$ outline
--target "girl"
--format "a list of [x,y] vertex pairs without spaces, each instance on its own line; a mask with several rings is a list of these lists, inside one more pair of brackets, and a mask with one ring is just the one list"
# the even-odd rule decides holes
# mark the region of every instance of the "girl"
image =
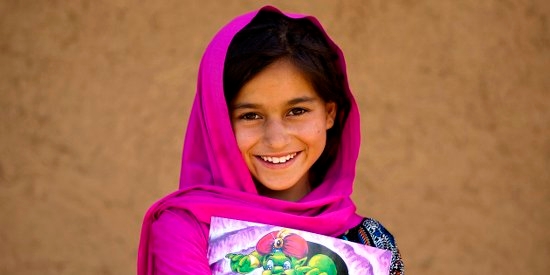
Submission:
[[360,127],[358,110],[348,86],[343,55],[339,48],[331,41],[315,18],[283,13],[273,7],[268,6],[233,20],[216,35],[206,50],[200,66],[196,95],[188,125],[183,156],[179,190],[154,204],[145,216],[139,249],[138,274],[211,274],[207,258],[209,225],[212,215],[297,229],[340,238],[393,251],[390,274],[403,274],[403,264],[392,235],[377,221],[356,215],[355,204],[350,200],[360,142]]

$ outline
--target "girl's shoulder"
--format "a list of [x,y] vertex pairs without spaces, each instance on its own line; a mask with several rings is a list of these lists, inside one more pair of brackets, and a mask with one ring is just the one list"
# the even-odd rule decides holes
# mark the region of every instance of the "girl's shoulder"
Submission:
[[356,226],[350,229],[344,234],[341,237],[342,239],[371,246],[382,249],[392,251],[392,263],[390,269],[390,274],[400,275],[404,274],[404,266],[400,253],[393,235],[378,221],[372,218],[363,218],[363,220]]

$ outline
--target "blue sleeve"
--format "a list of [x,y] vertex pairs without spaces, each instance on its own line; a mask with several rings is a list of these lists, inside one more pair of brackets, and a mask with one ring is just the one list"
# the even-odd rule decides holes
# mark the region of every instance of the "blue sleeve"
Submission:
[[381,249],[390,250],[392,253],[392,262],[390,268],[390,275],[404,275],[404,266],[400,252],[397,246],[394,238],[392,234],[379,222],[371,218],[367,218],[363,220],[363,221],[359,229],[358,235],[362,242]]

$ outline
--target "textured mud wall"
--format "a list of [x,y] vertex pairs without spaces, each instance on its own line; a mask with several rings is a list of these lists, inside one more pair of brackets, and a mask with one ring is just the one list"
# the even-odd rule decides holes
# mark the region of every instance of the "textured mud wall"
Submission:
[[[316,15],[347,54],[351,84],[362,110],[363,142],[354,197],[362,214],[380,219],[396,236],[406,262],[408,274],[545,274],[550,268],[550,24],[548,1],[362,1],[272,1],[277,7]],[[182,141],[194,89],[197,67],[204,48],[216,31],[231,18],[267,3],[262,1],[1,1],[0,11],[0,274],[133,274],[142,216],[151,203],[177,188]]]

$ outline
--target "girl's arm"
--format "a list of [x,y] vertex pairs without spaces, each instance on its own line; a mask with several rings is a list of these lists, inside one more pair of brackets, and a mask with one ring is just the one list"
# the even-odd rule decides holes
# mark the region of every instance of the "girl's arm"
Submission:
[[163,212],[159,218],[152,224],[151,239],[151,247],[153,255],[153,268],[154,274],[164,275],[165,274],[191,274],[195,275],[200,274],[211,274],[207,258],[207,252],[208,236],[205,236],[203,232],[208,232],[205,225],[201,225],[195,218],[195,217],[187,212],[167,210]]

